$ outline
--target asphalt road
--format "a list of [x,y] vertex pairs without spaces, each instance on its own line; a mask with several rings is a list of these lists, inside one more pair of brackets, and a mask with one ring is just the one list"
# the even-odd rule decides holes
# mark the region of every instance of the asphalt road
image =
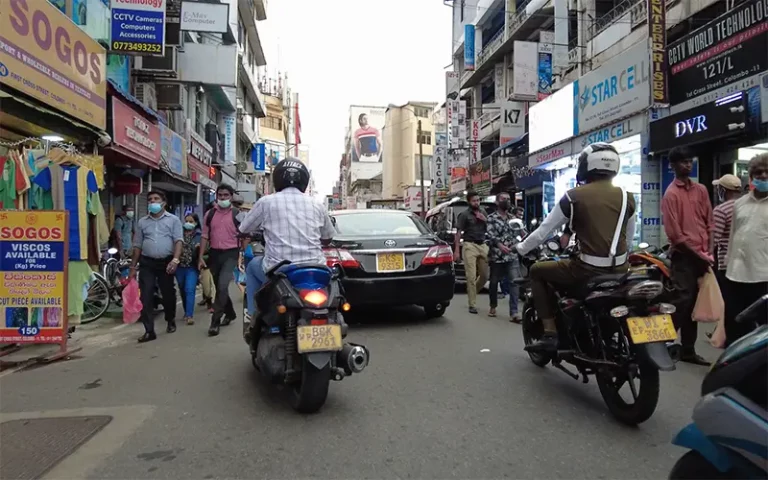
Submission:
[[[122,340],[104,348],[84,351],[82,358],[0,376],[0,411],[3,419],[77,415],[113,415],[113,422],[50,472],[48,478],[124,479],[129,478],[387,478],[582,478],[597,479],[664,478],[683,451],[670,445],[670,438],[689,421],[706,368],[679,363],[677,371],[662,374],[661,400],[654,417],[636,429],[622,426],[609,416],[594,382],[582,384],[551,368],[539,369],[525,355],[519,326],[509,323],[505,317],[485,317],[487,296],[481,297],[481,315],[467,314],[465,295],[457,295],[444,318],[424,321],[418,308],[357,314],[348,339],[368,346],[372,353],[371,365],[364,373],[332,384],[327,404],[319,414],[304,417],[291,410],[283,392],[262,382],[252,367],[238,324],[227,328],[217,338],[206,337],[207,315],[200,310],[196,326],[180,325],[176,334],[160,334],[158,340],[141,346],[134,342],[142,327],[119,329]],[[717,353],[704,345],[700,352],[712,359]]]

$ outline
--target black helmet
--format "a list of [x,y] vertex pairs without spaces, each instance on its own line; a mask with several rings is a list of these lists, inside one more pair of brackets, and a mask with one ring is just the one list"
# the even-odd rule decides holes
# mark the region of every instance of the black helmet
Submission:
[[601,142],[589,144],[581,153],[578,160],[578,166],[576,178],[578,184],[582,184],[586,182],[588,176],[596,174],[602,177],[611,178],[618,174],[620,165],[620,157],[618,152],[615,147],[607,143]]
[[288,187],[293,187],[298,189],[304,193],[308,187],[310,180],[310,173],[306,166],[297,158],[288,157],[278,163],[272,171],[272,175],[275,189],[278,192]]

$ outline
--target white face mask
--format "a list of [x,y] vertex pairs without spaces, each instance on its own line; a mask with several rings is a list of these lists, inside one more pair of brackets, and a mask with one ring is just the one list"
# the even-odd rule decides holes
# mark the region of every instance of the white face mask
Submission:
[[133,211],[127,211],[125,214],[127,218],[131,219],[134,218],[135,212]]

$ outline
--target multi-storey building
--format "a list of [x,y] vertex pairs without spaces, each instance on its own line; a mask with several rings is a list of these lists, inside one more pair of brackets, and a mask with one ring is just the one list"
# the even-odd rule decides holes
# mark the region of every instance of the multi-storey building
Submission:
[[[383,154],[382,191],[382,199],[402,199],[408,187],[421,186],[423,178],[425,189],[431,185],[432,176],[431,172],[434,146],[436,142],[436,134],[432,121],[433,113],[437,103],[412,101],[401,106],[391,105],[386,109],[386,113],[383,136],[385,148]],[[419,136],[418,127],[421,123],[421,131]]]

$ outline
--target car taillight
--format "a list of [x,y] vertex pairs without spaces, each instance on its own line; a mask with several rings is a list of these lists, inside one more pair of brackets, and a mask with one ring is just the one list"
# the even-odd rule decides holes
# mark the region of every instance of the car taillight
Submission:
[[323,251],[326,258],[327,267],[332,267],[339,265],[344,268],[359,268],[360,264],[347,249],[325,248]]
[[300,292],[300,297],[306,302],[315,306],[320,306],[325,305],[328,299],[327,295],[324,291],[320,290],[304,290]]
[[451,247],[447,245],[438,245],[430,248],[422,260],[422,265],[435,265],[447,263],[451,263],[453,260],[453,251]]

